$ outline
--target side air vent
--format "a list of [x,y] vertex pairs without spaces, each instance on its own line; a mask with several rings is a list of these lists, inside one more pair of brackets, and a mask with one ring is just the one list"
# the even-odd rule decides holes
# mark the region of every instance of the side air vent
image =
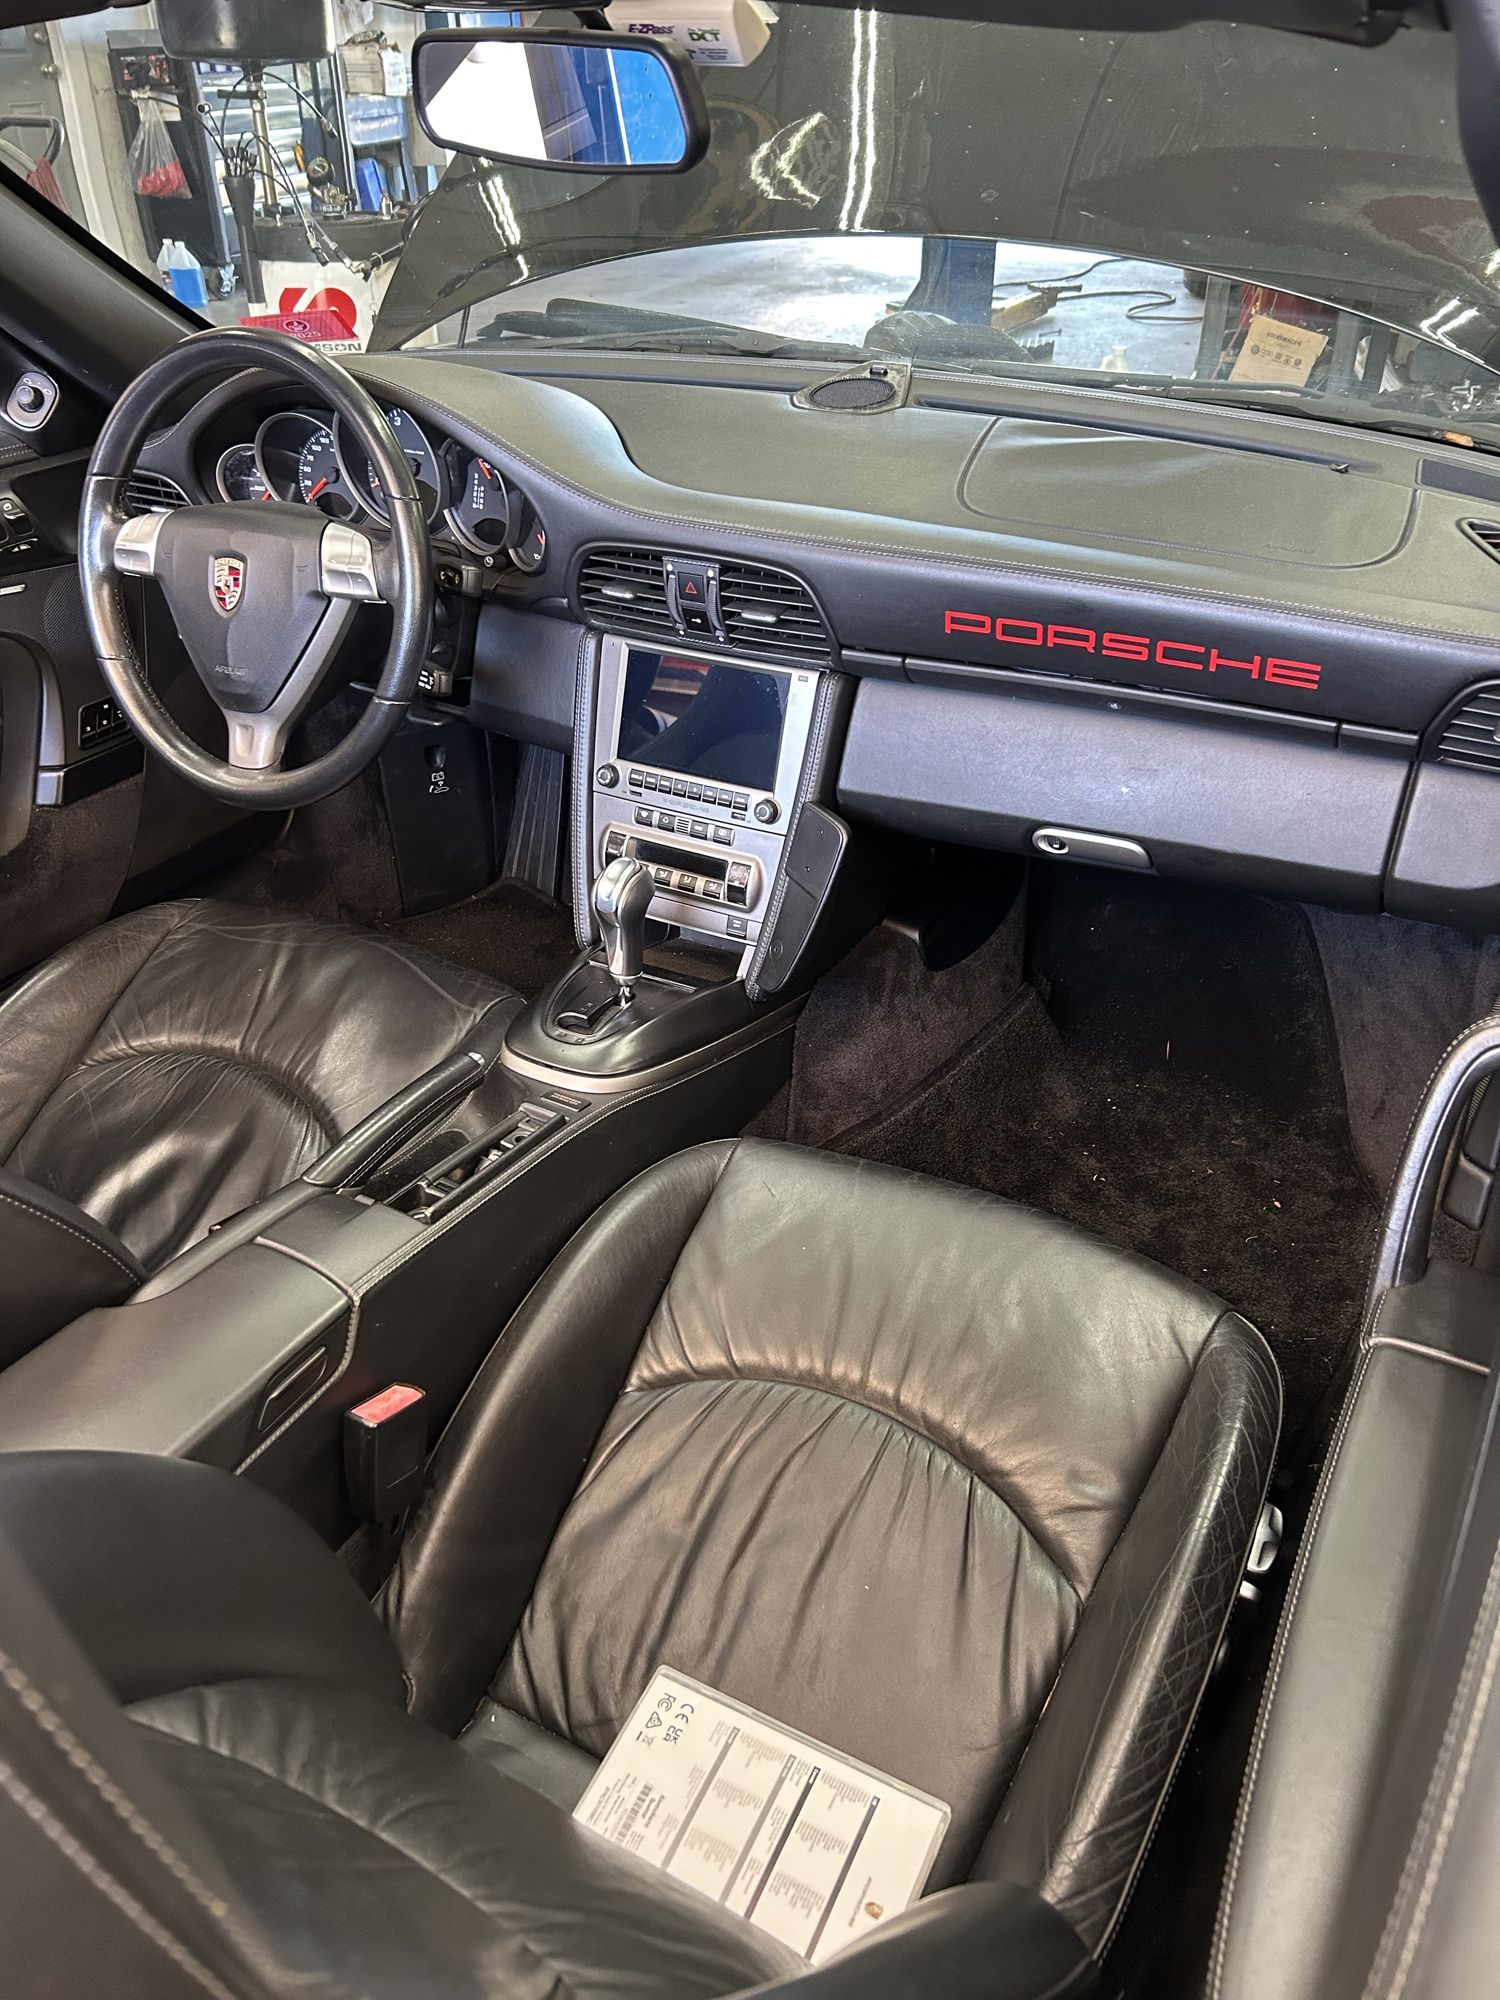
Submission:
[[1463,532],[1493,560],[1500,561],[1500,523],[1477,521],[1467,521],[1462,524]]
[[188,495],[175,481],[160,473],[138,468],[125,481],[124,507],[127,514],[133,516],[172,511],[188,504]]
[[578,595],[583,616],[622,634],[675,632],[675,623],[668,605],[665,564],[662,554],[643,550],[615,548],[593,550],[585,559],[579,574]]
[[1449,719],[1442,731],[1435,753],[1437,761],[1476,770],[1500,773],[1500,688],[1474,694]]
[[719,609],[727,643],[740,652],[773,654],[807,661],[828,662],[832,654],[831,637],[808,588],[789,573],[763,566],[726,561],[719,566]]

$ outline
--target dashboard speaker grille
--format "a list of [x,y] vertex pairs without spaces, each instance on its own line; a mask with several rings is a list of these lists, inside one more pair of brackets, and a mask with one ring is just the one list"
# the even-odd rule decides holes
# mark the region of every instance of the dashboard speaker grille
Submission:
[[137,468],[126,481],[123,501],[125,512],[133,516],[172,511],[188,504],[188,496],[179,484],[163,474]]
[[580,570],[578,589],[580,608],[586,618],[628,635],[639,632],[674,634],[675,626],[668,604],[664,557],[658,552],[625,548],[595,549],[585,559]]
[[837,378],[818,384],[806,393],[805,402],[812,408],[845,411],[865,411],[880,408],[896,400],[900,393],[897,384],[891,380],[863,375]]
[[1475,694],[1454,713],[1443,728],[1435,754],[1437,761],[1472,769],[1500,774],[1500,688]]

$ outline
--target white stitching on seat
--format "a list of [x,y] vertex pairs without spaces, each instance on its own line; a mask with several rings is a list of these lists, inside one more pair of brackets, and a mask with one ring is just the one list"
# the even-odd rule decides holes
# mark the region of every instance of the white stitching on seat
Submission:
[[127,1830],[145,1847],[192,1899],[241,1947],[245,1948],[228,1905],[201,1881],[192,1868],[137,1808],[80,1741],[19,1664],[0,1649],[0,1682],[10,1689],[22,1711],[37,1725]]
[[74,1225],[52,1214],[45,1208],[4,1191],[0,1191],[0,1200],[38,1218],[56,1228],[66,1232],[96,1251],[114,1264],[135,1284],[141,1282],[138,1271],[107,1246]]
[[[1443,1865],[1500,1662],[1500,1626],[1495,1623],[1495,1606],[1500,1587],[1500,1553],[1498,1549],[1492,1563],[1424,1804],[1365,1992],[1368,1997],[1378,1991],[1418,1856],[1426,1843],[1435,1805],[1442,1799],[1443,1807],[1417,1901],[1389,1987],[1389,2000],[1400,2000],[1412,1966]],[[1474,1680],[1482,1634],[1488,1625],[1490,1629],[1484,1664],[1456,1764],[1446,1776],[1458,1726]]]
[[[1269,1732],[1271,1712],[1289,1644],[1292,1625],[1326,1503],[1370,1361],[1370,1350],[1365,1348],[1346,1398],[1338,1427],[1299,1552],[1292,1583],[1277,1635],[1271,1670],[1259,1708],[1252,1752],[1241,1792],[1231,1849],[1227,1862],[1213,1944],[1208,2000],[1222,2000],[1233,1905],[1263,1753]],[[1373,1324],[1377,1326],[1386,1301],[1382,1300]]]
[[1422,1090],[1418,1093],[1397,1158],[1397,1164],[1392,1174],[1391,1187],[1395,1179],[1433,1084],[1453,1053],[1466,1038],[1477,1029],[1500,1024],[1500,1011],[1493,1010],[1465,1026],[1450,1042],[1436,1061]]
[[0,1787],[67,1860],[173,1963],[218,2000],[236,2000],[234,1996],[137,1902],[123,1886],[99,1864],[7,1764],[0,1762]]

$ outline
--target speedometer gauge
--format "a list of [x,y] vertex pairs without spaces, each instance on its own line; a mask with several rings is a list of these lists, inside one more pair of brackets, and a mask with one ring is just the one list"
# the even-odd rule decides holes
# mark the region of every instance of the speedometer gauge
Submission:
[[448,510],[448,521],[456,537],[474,552],[484,555],[496,555],[505,548],[509,536],[511,519],[511,496],[500,473],[484,458],[475,455],[469,459],[462,476],[463,482]]

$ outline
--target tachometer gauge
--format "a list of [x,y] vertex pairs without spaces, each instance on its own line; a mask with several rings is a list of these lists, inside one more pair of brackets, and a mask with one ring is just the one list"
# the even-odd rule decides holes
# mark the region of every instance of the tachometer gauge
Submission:
[[337,519],[348,519],[357,509],[346,484],[332,430],[320,425],[311,432],[302,448],[297,465],[297,486],[302,500]]
[[510,560],[522,572],[531,574],[540,570],[546,558],[547,540],[545,528],[530,503],[517,493],[513,498],[510,538],[507,543]]
[[258,502],[268,500],[272,497],[258,462],[255,447],[251,442],[232,446],[221,455],[216,466],[215,481],[223,499],[230,502]]
[[[440,464],[432,446],[413,418],[403,410],[391,406],[382,410],[411,468],[420,500],[429,525],[435,520],[443,501],[444,481]],[[363,452],[353,447],[346,434],[341,434],[341,442],[345,442],[351,481],[358,487],[362,481],[369,495],[369,502],[378,516],[385,517],[385,496],[377,474]]]
[[500,473],[483,457],[472,456],[462,475],[463,481],[448,509],[448,522],[458,540],[477,554],[494,556],[504,550],[509,537],[511,517],[511,496]]

